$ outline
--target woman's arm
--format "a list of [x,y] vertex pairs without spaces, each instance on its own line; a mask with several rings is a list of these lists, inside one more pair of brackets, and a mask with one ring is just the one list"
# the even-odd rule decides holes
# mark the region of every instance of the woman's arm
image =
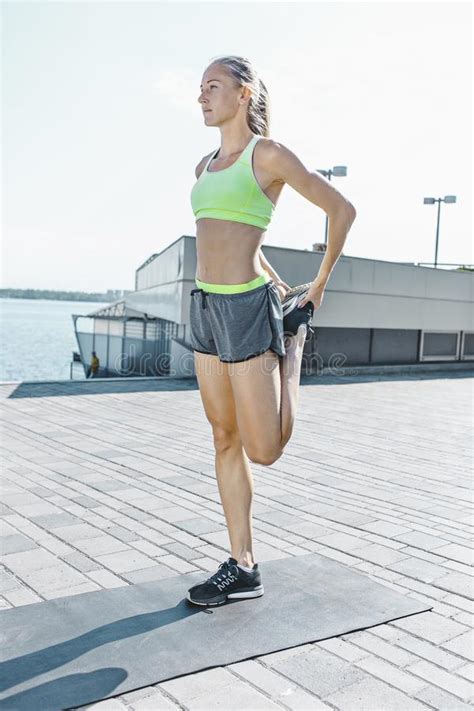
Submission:
[[268,273],[276,283],[282,281],[277,273],[272,267],[264,255],[261,247],[260,246],[259,255],[260,263],[263,269],[268,272]]
[[352,203],[333,186],[330,181],[319,173],[309,171],[293,152],[280,143],[269,140],[264,142],[265,148],[262,154],[262,161],[265,171],[273,175],[274,179],[288,184],[304,197],[325,211],[329,218],[328,241],[325,255],[321,263],[320,268],[305,298],[301,300],[300,306],[304,306],[308,301],[312,301],[316,310],[321,303],[324,290],[330,275],[341,253],[349,231],[357,213]]
[[356,215],[355,211],[341,209],[336,211],[328,217],[328,240],[324,257],[322,261],[317,275],[314,281],[320,284],[326,285],[330,275],[341,253],[348,234]]
[[270,275],[278,289],[280,293],[281,299],[283,299],[287,291],[290,287],[287,283],[282,280],[274,269],[264,255],[261,246],[259,250],[259,255],[260,263],[263,269]]

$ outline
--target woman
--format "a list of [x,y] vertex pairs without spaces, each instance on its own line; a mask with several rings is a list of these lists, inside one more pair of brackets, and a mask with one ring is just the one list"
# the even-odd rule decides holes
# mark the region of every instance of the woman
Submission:
[[[188,589],[187,600],[198,605],[221,605],[229,599],[258,597],[264,593],[260,571],[253,555],[251,512],[253,485],[249,461],[269,466],[280,457],[292,433],[296,413],[303,348],[313,311],[319,308],[329,276],[340,254],[348,232],[356,214],[354,207],[324,178],[307,170],[294,153],[283,145],[269,138],[269,111],[267,90],[247,58],[225,55],[215,59],[204,72],[199,99],[206,126],[220,128],[221,147],[203,158],[195,169],[196,181],[190,195],[196,222],[197,267],[195,288],[191,293],[190,316],[190,339],[194,352],[196,375],[206,416],[212,426],[217,482],[229,533],[232,554],[209,579]],[[285,182],[326,212],[330,218],[328,246],[318,273],[313,282],[292,288],[282,280],[263,255],[260,245]]]

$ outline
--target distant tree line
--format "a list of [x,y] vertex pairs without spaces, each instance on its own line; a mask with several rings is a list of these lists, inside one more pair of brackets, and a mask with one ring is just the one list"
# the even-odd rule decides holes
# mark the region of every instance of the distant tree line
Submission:
[[123,297],[129,291],[109,291],[106,293],[101,293],[73,291],[63,291],[32,289],[18,289],[6,288],[0,290],[0,298],[14,298],[37,299],[43,299],[75,301],[109,302]]

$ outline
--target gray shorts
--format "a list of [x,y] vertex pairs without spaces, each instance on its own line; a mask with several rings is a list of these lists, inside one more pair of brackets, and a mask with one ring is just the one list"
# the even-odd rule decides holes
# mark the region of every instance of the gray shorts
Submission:
[[241,362],[261,354],[269,349],[281,356],[285,355],[282,306],[279,291],[272,279],[264,284],[248,291],[228,294],[208,292],[201,289],[191,290],[190,317],[190,342],[193,350],[203,353],[217,355],[222,362]]

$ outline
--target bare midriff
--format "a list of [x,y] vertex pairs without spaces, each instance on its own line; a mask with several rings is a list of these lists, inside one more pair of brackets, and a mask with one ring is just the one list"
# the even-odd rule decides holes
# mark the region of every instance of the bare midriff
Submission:
[[264,273],[259,258],[259,249],[264,240],[265,231],[258,227],[238,222],[206,218],[202,218],[196,221],[196,243],[197,259],[196,278],[204,282],[219,284],[241,284],[249,281]]

